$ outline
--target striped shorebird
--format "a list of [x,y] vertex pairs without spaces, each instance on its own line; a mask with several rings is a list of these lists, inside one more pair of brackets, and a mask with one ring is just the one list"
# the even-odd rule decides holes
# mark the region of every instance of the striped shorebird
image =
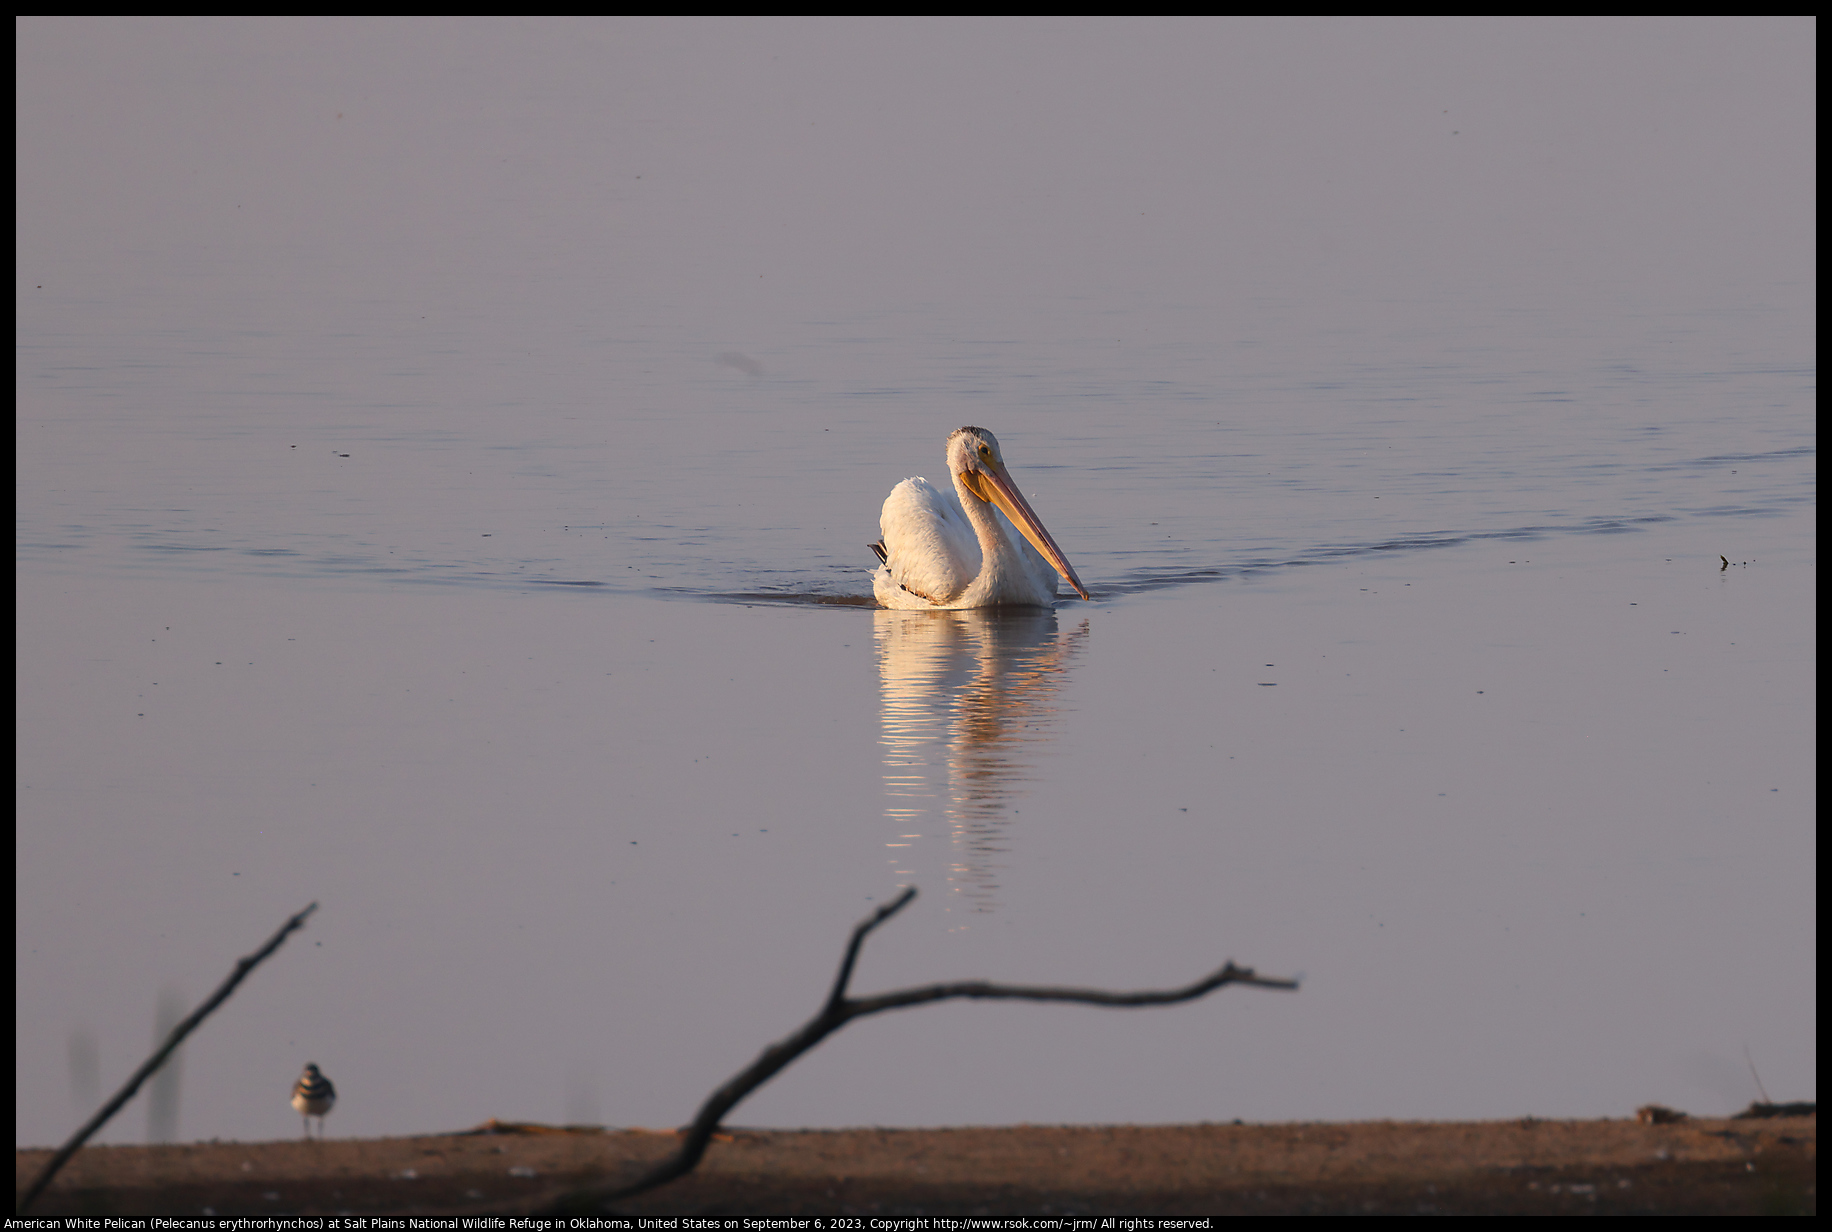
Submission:
[[336,1096],[334,1086],[320,1071],[315,1063],[308,1063],[300,1077],[293,1086],[291,1105],[302,1114],[302,1124],[309,1139],[309,1117],[316,1116],[320,1121],[320,1139],[324,1133],[324,1118],[335,1104]]

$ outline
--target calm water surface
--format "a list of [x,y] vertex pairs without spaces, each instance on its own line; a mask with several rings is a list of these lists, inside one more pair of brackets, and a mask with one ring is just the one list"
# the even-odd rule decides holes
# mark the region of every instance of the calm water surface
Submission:
[[[960,1006],[860,1026],[754,1099],[742,1119],[771,1125],[1623,1113],[1647,1098],[1736,1107],[1745,1042],[1774,1082],[1813,1011],[1789,975],[1811,952],[1812,447],[1805,371],[1654,372],[1633,400],[1614,370],[1449,381],[1423,364],[1410,400],[1393,372],[1378,412],[1362,394],[1283,390],[1257,411],[1237,389],[995,413],[966,381],[943,401],[1003,432],[1013,467],[1097,594],[1049,613],[900,614],[810,601],[863,595],[875,505],[900,472],[934,467],[950,419],[914,413],[915,391],[878,391],[899,409],[860,411],[855,390],[785,390],[706,361],[712,413],[696,428],[666,417],[615,426],[560,414],[526,439],[471,439],[439,426],[443,411],[372,411],[340,429],[221,410],[186,417],[183,448],[154,454],[124,407],[136,370],[92,371],[51,417],[22,414],[20,978],[21,1017],[21,1140],[50,1141],[75,1114],[62,1061],[71,1040],[97,1040],[106,1073],[130,1064],[161,986],[198,995],[285,912],[318,899],[319,920],[189,1051],[182,1125],[247,1138],[286,1132],[285,1103],[242,1096],[303,1049],[348,1089],[338,1129],[383,1134],[503,1117],[665,1124],[812,1009],[848,924],[903,883],[924,896],[868,950],[863,987],[971,976],[1129,986],[1178,984],[1228,958],[1308,977],[1298,997],[1239,993],[1162,1016]],[[27,337],[24,380],[73,381]],[[119,929],[101,952],[68,944],[99,913]],[[1698,1004],[1698,968],[1719,971],[1724,993]]]
[[[707,165],[679,154],[723,124],[722,103],[671,96],[644,187],[562,186],[517,158],[594,147],[593,91],[621,89],[588,39],[547,61],[520,26],[478,48],[528,88],[458,122],[413,106],[479,89],[462,56],[406,56],[415,28],[377,27],[326,52],[313,25],[281,41],[403,84],[394,144],[365,164],[292,112],[220,140],[281,178],[236,180],[214,137],[193,162],[120,156],[105,112],[54,162],[62,77],[27,74],[27,105],[18,351],[17,1141],[60,1141],[145,1054],[162,1000],[195,1002],[289,914],[315,899],[320,913],[184,1049],[178,1136],[260,1139],[297,1132],[285,1091],[308,1058],[339,1084],[333,1135],[405,1134],[510,1119],[666,1126],[818,1007],[849,926],[908,883],[922,896],[868,944],[858,989],[971,977],[1130,988],[1181,985],[1230,959],[1306,980],[1297,995],[1233,990],[1166,1012],[955,1004],[855,1024],[743,1105],[740,1124],[829,1125],[1627,1115],[1650,1100],[1721,1114],[1754,1099],[1745,1048],[1776,1099],[1813,1098],[1815,424],[1811,290],[1794,259],[1676,286],[1670,264],[1632,259],[1642,199],[1674,200],[1640,162],[1601,163],[1627,227],[1604,236],[1554,211],[1545,225],[1591,257],[1542,267],[1528,238],[1466,249],[1452,224],[1410,240],[1411,205],[1364,194],[1324,258],[1277,228],[1289,200],[1334,201],[1301,167],[1245,162],[1241,181],[1280,186],[1259,215],[1265,266],[1196,290],[1207,216],[1130,239],[1120,222],[1188,199],[1172,173],[1067,191],[1048,156],[1006,190],[1061,206],[1011,223],[910,229],[905,265],[949,270],[862,290],[846,225],[879,206],[846,194],[782,205],[741,142]],[[946,433],[969,422],[997,431],[1020,484],[1095,595],[1045,612],[891,613],[865,603],[878,505],[901,477],[940,474]],[[146,26],[142,41],[224,98],[207,108],[92,29],[29,37],[26,64],[105,65],[182,134],[273,100],[256,69],[291,64],[262,26]],[[1141,85],[1117,116],[1138,132],[1160,67],[1104,45],[1057,52]],[[823,59],[800,80],[847,116],[872,90]],[[285,212],[287,173],[335,157],[316,179],[351,195]],[[631,45],[695,64],[673,27],[621,26]],[[1039,121],[1080,177],[1089,118]],[[186,58],[216,39],[252,76],[227,84]],[[1459,203],[1472,188],[1435,163],[1406,171]],[[1442,246],[1491,261],[1448,275],[1422,258]],[[149,1125],[133,1107],[103,1137],[139,1141]],[[1106,192],[1113,213],[1076,224],[1071,207]],[[753,71],[751,43],[696,33]],[[112,166],[135,192],[77,191]],[[1301,120],[1280,149],[1336,131]],[[824,264],[795,265],[820,231]]]

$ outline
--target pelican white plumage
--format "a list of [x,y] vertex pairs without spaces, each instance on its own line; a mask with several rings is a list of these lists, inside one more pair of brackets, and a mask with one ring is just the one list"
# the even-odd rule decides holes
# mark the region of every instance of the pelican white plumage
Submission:
[[[911,610],[966,609],[1005,605],[1047,607],[1054,604],[1058,574],[1085,599],[1091,598],[1065,557],[1010,478],[995,435],[980,427],[961,427],[948,437],[946,455],[954,491],[943,491],[922,477],[907,478],[893,489],[881,513],[882,540],[871,545],[883,564],[873,575],[874,595],[886,608]],[[1024,537],[1015,540],[994,505]]]

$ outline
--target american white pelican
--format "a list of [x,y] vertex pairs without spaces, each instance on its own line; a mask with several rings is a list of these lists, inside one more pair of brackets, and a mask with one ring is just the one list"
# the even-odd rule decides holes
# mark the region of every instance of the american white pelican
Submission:
[[[883,565],[873,574],[874,595],[886,608],[912,610],[967,609],[1001,605],[1052,607],[1059,573],[1085,600],[1091,596],[1008,475],[995,435],[979,427],[961,427],[948,437],[946,456],[955,491],[946,493],[919,476],[906,479],[894,487],[881,512],[882,540],[871,545]],[[1015,541],[991,506],[996,505],[1029,542]]]

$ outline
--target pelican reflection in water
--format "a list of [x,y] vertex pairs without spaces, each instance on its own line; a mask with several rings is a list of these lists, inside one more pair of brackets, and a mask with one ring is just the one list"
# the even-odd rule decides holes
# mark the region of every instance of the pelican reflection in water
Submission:
[[950,902],[973,914],[997,910],[1002,879],[1022,862],[1018,812],[1034,783],[1045,778],[1043,761],[1067,712],[1062,693],[1089,637],[1089,622],[1059,633],[1056,612],[1039,608],[996,608],[965,611],[876,611],[874,632],[880,675],[887,854],[897,879],[931,881],[945,872]]
[[[906,610],[969,609],[999,606],[1053,607],[1058,574],[1084,599],[1091,598],[1062,552],[1010,478],[995,435],[979,427],[962,427],[950,434],[945,451],[954,491],[945,493],[921,477],[907,478],[894,488],[881,510],[881,540],[871,545],[882,563],[873,576],[874,594],[883,607]],[[1024,538],[1015,541],[993,508],[1002,511]]]

